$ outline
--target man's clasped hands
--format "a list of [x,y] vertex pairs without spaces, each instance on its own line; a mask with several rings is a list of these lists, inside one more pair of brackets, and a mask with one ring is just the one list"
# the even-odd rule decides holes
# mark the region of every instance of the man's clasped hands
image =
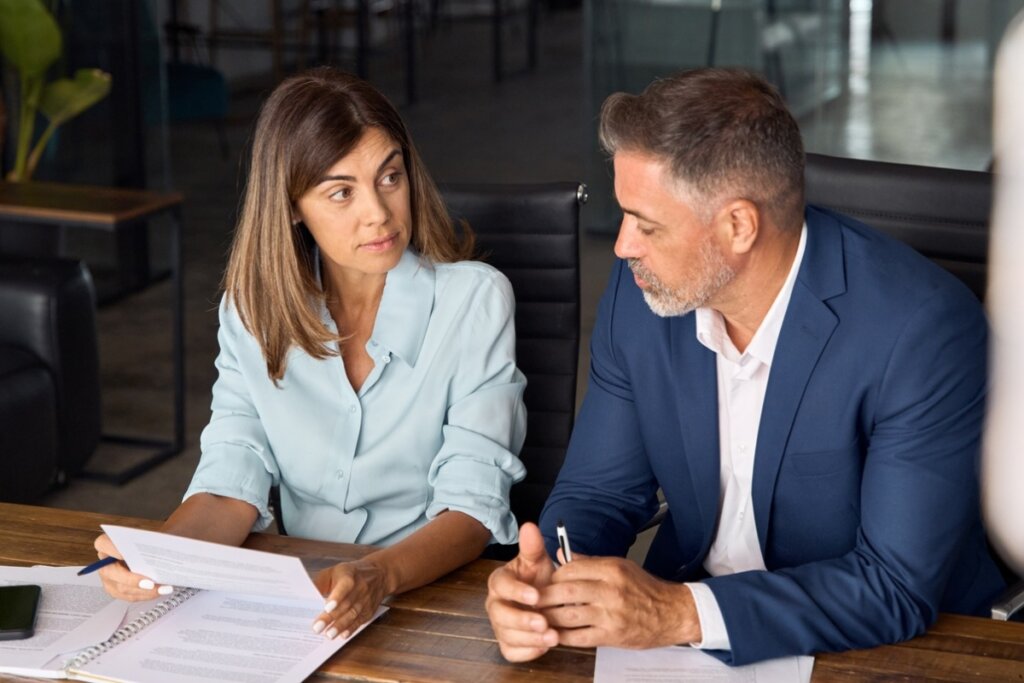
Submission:
[[562,551],[557,551],[560,564],[557,569],[545,550],[543,538],[537,526],[528,522],[520,528],[519,555],[490,575],[486,608],[503,655],[510,661],[526,661],[538,658],[556,645],[583,647],[608,646],[638,649],[701,641],[700,626],[691,592],[685,584],[671,583],[652,576],[630,560],[614,557],[589,557],[576,553],[571,563],[565,563]]

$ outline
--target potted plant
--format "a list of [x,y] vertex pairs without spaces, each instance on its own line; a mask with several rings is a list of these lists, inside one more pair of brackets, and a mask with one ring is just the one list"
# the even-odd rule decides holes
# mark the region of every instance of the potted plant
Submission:
[[[40,0],[0,0],[0,52],[18,73],[17,143],[14,167],[7,175],[7,180],[18,182],[30,180],[46,147],[57,127],[90,107],[108,94],[111,86],[111,75],[98,69],[78,69],[72,78],[60,78],[47,82],[47,71],[63,52],[63,41],[57,22]],[[47,126],[35,141],[34,131],[38,112],[47,119]],[[6,136],[3,127],[4,114],[0,111],[0,144]]]

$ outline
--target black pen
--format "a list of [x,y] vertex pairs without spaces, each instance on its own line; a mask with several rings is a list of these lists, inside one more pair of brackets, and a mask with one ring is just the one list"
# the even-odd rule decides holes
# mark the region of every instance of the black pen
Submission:
[[559,546],[561,549],[565,565],[573,561],[572,553],[566,528],[562,520],[558,520],[556,527],[556,534]]
[[92,573],[104,567],[119,561],[115,556],[109,556],[102,559],[100,559],[84,567],[76,573],[80,576]]

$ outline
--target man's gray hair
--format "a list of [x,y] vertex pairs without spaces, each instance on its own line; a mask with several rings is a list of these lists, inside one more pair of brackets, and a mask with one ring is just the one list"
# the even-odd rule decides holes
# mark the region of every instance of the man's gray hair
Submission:
[[741,69],[709,68],[681,72],[652,83],[639,95],[615,92],[602,105],[599,132],[600,143],[608,154],[624,151],[647,153],[665,161],[673,177],[703,206],[694,207],[700,212],[711,211],[710,203],[727,198],[740,198],[752,201],[780,227],[802,225],[804,150],[799,128],[778,91],[758,75]]

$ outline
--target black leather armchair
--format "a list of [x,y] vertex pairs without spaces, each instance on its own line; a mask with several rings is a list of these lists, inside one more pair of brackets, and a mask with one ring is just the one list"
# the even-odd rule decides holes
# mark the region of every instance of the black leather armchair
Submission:
[[808,154],[805,179],[806,201],[853,217],[904,242],[957,276],[983,301],[987,274],[989,219],[992,203],[992,174],[987,172],[947,169]]
[[27,502],[78,472],[95,450],[100,434],[101,412],[93,282],[85,265],[77,261],[4,257],[0,262],[0,500]]
[[[450,185],[441,189],[453,218],[467,221],[476,235],[480,257],[503,272],[510,279],[516,298],[517,363],[529,382],[524,396],[528,417],[527,435],[520,456],[528,470],[525,480],[511,488],[511,507],[519,522],[537,520],[561,468],[575,416],[578,353],[580,333],[579,208],[586,200],[586,187],[574,181],[531,185]],[[493,548],[492,556],[503,555],[501,549]]]

